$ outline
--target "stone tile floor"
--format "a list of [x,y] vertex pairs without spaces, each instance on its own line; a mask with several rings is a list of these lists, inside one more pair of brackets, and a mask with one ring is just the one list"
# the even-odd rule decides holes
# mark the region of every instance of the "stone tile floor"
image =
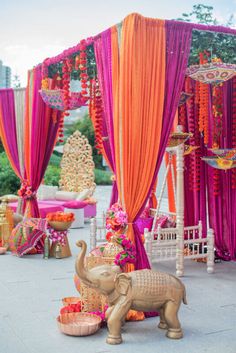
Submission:
[[[184,332],[184,339],[176,341],[165,338],[165,332],[157,328],[158,318],[148,319],[142,322],[127,323],[123,329],[123,344],[118,346],[110,346],[105,343],[106,333],[105,327],[93,336],[85,337],[71,337],[63,335],[59,332],[55,321],[61,306],[61,297],[78,295],[73,283],[75,257],[78,253],[78,249],[75,245],[76,240],[83,239],[89,241],[89,223],[84,228],[72,230],[69,235],[72,257],[60,260],[52,258],[45,260],[40,255],[18,258],[9,254],[0,257],[0,353],[117,353],[122,352],[155,353],[236,353],[236,336],[235,332],[236,324],[236,262],[223,262],[216,264],[215,274],[208,275],[204,264],[189,261],[185,261],[185,275],[182,279],[186,286],[188,305],[182,305],[180,312],[180,319]],[[107,207],[109,196],[109,187],[97,189],[98,201],[98,213]],[[155,268],[172,273],[175,273],[175,264],[171,262],[155,265]]]

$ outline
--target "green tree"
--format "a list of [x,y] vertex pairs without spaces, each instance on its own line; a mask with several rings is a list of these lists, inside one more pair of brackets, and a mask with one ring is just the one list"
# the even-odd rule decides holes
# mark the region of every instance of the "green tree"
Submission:
[[[225,34],[213,32],[208,32],[204,31],[194,30],[192,37],[192,43],[190,55],[189,60],[189,64],[194,64],[198,63],[199,59],[199,53],[207,50],[210,54],[209,61],[213,57],[217,57],[224,61],[222,62],[236,64],[236,36]],[[183,13],[181,17],[176,20],[183,20],[181,21],[191,22],[209,25],[217,25],[219,24],[213,13],[214,7],[202,4],[198,4],[194,5],[192,11],[189,13]],[[222,25],[226,26],[230,26],[234,24],[234,18],[232,14],[227,21]]]
[[20,181],[19,179],[14,172],[11,167],[5,152],[1,152],[3,153],[0,153],[0,195],[12,194],[16,194],[20,186]]

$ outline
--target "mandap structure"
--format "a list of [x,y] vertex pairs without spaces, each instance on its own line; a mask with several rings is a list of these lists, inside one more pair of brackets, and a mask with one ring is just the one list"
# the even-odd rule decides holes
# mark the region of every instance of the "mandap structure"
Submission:
[[[215,244],[219,255],[225,259],[236,260],[236,218],[231,215],[236,203],[236,170],[232,168],[227,171],[210,167],[202,158],[212,156],[212,149],[236,149],[236,89],[235,62],[224,63],[216,47],[216,54],[208,46],[199,51],[199,59],[192,55],[199,31],[208,38],[212,35],[216,41],[226,37],[235,44],[236,30],[218,26],[208,26],[177,21],[146,18],[138,14],[130,14],[120,23],[95,36],[81,41],[75,46],[33,68],[29,73],[26,91],[9,90],[0,90],[0,134],[8,157],[14,170],[24,185],[28,185],[33,192],[30,198],[22,194],[24,205],[34,218],[38,216],[37,201],[35,195],[43,177],[55,143],[63,141],[63,124],[69,110],[84,105],[88,105],[90,116],[94,124],[97,148],[102,153],[115,177],[111,204],[119,200],[128,217],[129,226],[127,232],[128,237],[135,245],[137,253],[135,269],[149,268],[149,261],[141,237],[137,222],[155,188],[158,173],[166,148],[171,131],[177,124],[183,126],[183,132],[192,134],[186,144],[194,151],[184,157],[184,186],[182,196],[184,200],[184,215],[183,219],[185,226],[196,224],[201,220],[204,235],[207,227],[207,213],[209,217],[209,224],[215,234]],[[81,81],[81,91],[76,93],[70,91],[70,83],[72,79]],[[175,207],[170,190],[170,209]],[[201,66],[187,68],[190,63]],[[184,91],[189,99],[181,99]],[[205,39],[204,43],[211,43]]]

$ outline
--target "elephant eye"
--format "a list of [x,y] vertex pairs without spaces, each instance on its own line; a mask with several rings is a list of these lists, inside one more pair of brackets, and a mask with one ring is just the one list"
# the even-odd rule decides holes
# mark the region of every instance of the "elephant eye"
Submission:
[[110,274],[109,272],[103,272],[102,275],[103,276],[107,277],[111,275]]

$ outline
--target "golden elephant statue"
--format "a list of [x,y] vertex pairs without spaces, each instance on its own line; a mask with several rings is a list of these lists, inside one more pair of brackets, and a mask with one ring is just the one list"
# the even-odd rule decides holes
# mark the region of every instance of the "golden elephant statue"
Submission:
[[115,265],[104,265],[95,267],[88,271],[84,265],[84,260],[87,248],[85,241],[78,241],[76,245],[82,248],[76,260],[76,271],[78,276],[83,283],[88,286],[107,296],[109,308],[107,309],[106,316],[109,333],[106,342],[110,344],[119,344],[122,342],[121,331],[121,327],[129,310],[131,309],[144,312],[153,311],[160,311],[160,322],[158,327],[162,329],[167,329],[166,337],[177,339],[184,337],[178,317],[178,312],[181,302],[187,305],[186,298],[185,288],[181,280],[170,274],[145,269],[122,274],[120,267]]

